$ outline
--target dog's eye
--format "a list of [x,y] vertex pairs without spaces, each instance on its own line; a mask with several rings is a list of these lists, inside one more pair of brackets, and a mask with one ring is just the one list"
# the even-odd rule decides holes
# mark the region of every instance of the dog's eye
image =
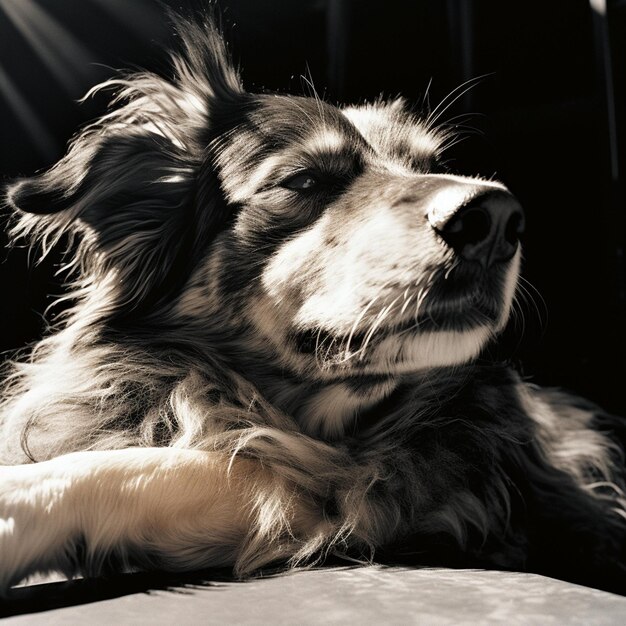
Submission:
[[282,186],[292,190],[308,190],[318,185],[319,181],[313,174],[307,172],[305,173],[301,173],[289,178],[282,183]]

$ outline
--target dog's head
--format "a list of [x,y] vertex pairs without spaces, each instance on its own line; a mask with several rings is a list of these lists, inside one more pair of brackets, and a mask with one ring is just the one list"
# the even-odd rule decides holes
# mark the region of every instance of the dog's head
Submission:
[[519,235],[524,225],[521,207],[501,183],[446,174],[439,161],[448,136],[407,111],[401,100],[340,109],[316,98],[247,94],[229,61],[218,31],[209,23],[182,23],[184,50],[174,61],[175,75],[171,81],[146,73],[110,82],[119,89],[112,112],[77,136],[68,153],[54,168],[36,177],[19,181],[9,190],[9,203],[24,212],[15,232],[51,238],[69,231],[80,234],[79,254],[83,282],[115,294],[105,302],[111,317],[150,316],[160,309],[196,328],[216,326],[280,367],[321,380],[368,374],[398,374],[463,363],[476,357],[488,341],[506,325],[515,289],[520,263]]

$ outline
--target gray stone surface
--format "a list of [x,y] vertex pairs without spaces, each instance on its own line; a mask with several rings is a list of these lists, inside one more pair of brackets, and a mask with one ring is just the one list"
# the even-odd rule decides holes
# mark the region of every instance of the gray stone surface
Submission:
[[394,624],[461,625],[465,624],[550,625],[554,624],[607,625],[626,625],[626,598],[536,575],[503,572],[463,570],[393,568],[371,566],[303,571],[244,582],[237,582],[211,577],[179,579],[145,575],[120,576],[107,580],[90,580],[34,585],[12,591],[9,601],[4,606],[5,624],[64,624],[148,624],[152,626],[160,624]]

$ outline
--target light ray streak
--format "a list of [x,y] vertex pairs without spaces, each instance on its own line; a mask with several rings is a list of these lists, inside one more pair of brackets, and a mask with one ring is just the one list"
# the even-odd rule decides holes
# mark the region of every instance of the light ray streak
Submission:
[[156,7],[144,2],[139,3],[135,0],[92,0],[93,3],[99,5],[103,10],[116,19],[125,26],[131,29],[140,35],[154,38],[155,34],[155,27],[159,22],[162,24],[166,23],[161,13],[157,11]]
[[87,49],[65,28],[33,0],[0,0],[0,7],[20,33],[28,42],[48,69],[72,98],[79,97],[91,81],[92,73],[90,66],[95,60]]
[[42,156],[49,161],[52,161],[59,156],[56,142],[50,134],[33,109],[1,66],[0,67],[0,92],[17,118],[29,135]]

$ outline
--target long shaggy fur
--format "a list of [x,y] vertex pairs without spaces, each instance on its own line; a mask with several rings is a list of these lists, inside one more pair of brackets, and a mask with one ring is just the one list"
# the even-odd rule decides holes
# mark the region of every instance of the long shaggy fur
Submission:
[[[51,246],[66,244],[70,308],[26,359],[9,365],[1,406],[2,462],[7,477],[0,490],[0,545],[7,556],[0,565],[0,586],[13,584],[33,572],[58,569],[70,574],[128,567],[184,569],[227,564],[243,575],[273,562],[317,563],[331,553],[357,559],[528,569],[624,591],[626,518],[622,422],[575,398],[526,385],[507,364],[491,362],[481,351],[505,326],[513,300],[521,252],[483,271],[462,259],[440,233],[474,197],[512,202],[501,184],[433,172],[450,134],[410,114],[401,100],[340,110],[318,99],[246,94],[211,18],[178,21],[181,44],[170,79],[147,73],[125,75],[98,87],[114,91],[110,112],[74,137],[66,156],[49,171],[10,186],[6,202],[16,210],[11,235],[45,254]],[[91,505],[104,517],[64,529],[82,490],[96,494]],[[24,553],[28,527],[38,528],[43,510],[50,512],[45,533]],[[154,512],[155,494],[166,497],[167,519]],[[126,493],[138,494],[125,510],[113,504]]]

